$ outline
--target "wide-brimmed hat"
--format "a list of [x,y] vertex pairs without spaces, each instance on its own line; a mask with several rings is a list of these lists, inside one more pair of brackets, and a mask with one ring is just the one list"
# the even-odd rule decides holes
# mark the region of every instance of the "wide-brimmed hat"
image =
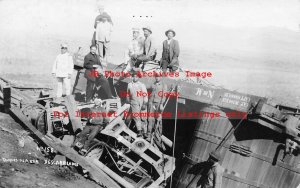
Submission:
[[146,27],[141,28],[144,30],[148,30],[152,35],[152,31],[150,27],[148,26]]
[[109,19],[111,17],[105,12],[104,11],[101,15],[101,18],[100,19],[106,18],[104,19]]
[[172,32],[174,36],[176,35],[175,31],[172,29],[170,29],[165,32],[166,37],[168,33],[171,32]]
[[210,153],[209,156],[211,158],[216,161],[220,161],[221,159],[221,155],[219,151],[214,151]]

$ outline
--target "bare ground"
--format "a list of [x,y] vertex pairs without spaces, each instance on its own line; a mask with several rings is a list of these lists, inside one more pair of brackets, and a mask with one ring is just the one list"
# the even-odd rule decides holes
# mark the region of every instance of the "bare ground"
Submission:
[[0,113],[0,183],[0,187],[9,188],[13,187],[20,188],[26,188],[30,187],[35,188],[39,188],[43,187],[48,188],[59,187],[68,188],[81,187],[94,188],[100,186],[90,180],[86,179],[81,175],[74,170],[68,167],[62,167],[54,165],[50,165],[44,164],[44,159],[46,159],[38,149],[36,142],[29,136],[27,132],[7,114]]

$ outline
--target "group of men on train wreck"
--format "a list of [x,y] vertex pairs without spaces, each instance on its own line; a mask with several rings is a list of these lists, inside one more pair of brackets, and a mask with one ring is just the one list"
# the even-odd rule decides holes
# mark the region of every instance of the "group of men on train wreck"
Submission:
[[[167,92],[167,86],[161,81],[162,79],[156,73],[155,81],[151,88],[152,92],[148,100],[148,96],[138,96],[137,93],[140,92],[147,93],[146,85],[139,81],[140,75],[139,73],[148,62],[155,60],[157,52],[155,41],[152,36],[152,31],[150,27],[143,27],[144,37],[140,36],[140,29],[136,28],[133,28],[132,33],[132,38],[125,53],[125,62],[126,66],[123,72],[132,74],[132,82],[128,84],[126,101],[130,104],[132,113],[149,112],[161,112],[163,109],[163,105],[167,97],[157,94],[160,92]],[[113,23],[111,18],[101,7],[99,11],[100,15],[96,17],[94,26],[95,30],[94,36],[90,48],[90,52],[84,57],[85,78],[87,78],[86,97],[86,103],[97,97],[104,99],[114,98],[108,81],[104,74],[103,67],[104,61],[109,54],[110,48],[110,36],[112,31]],[[168,39],[163,42],[163,53],[160,63],[161,67],[164,72],[169,68],[170,71],[176,71],[178,67],[179,46],[178,41],[172,38],[177,34],[171,29],[165,32]],[[158,117],[151,117],[133,116],[132,119],[134,121],[137,131],[137,136],[150,139],[154,125]],[[96,69],[97,75],[93,74]]]
[[[126,101],[130,104],[132,113],[138,113],[146,111],[151,112],[161,112],[163,109],[163,105],[166,99],[166,96],[162,96],[157,93],[162,92],[167,92],[167,87],[161,80],[158,73],[151,88],[152,92],[148,100],[148,96],[138,96],[137,92],[147,92],[145,84],[139,81],[140,75],[139,73],[149,61],[154,61],[157,53],[156,49],[156,45],[152,36],[152,31],[150,27],[143,27],[144,39],[140,34],[140,30],[137,28],[133,28],[132,33],[132,39],[129,44],[128,48],[125,52],[125,62],[126,66],[123,72],[130,73],[132,76],[132,82],[128,84]],[[86,102],[94,101],[98,98],[105,99],[109,99],[114,98],[111,91],[111,87],[104,73],[103,65],[107,56],[109,55],[111,32],[112,32],[113,24],[111,17],[104,11],[104,7],[100,7],[99,12],[100,14],[96,17],[94,25],[95,31],[90,48],[90,52],[84,57],[84,62],[83,67],[86,69],[84,75],[87,80],[86,93]],[[66,89],[65,94],[70,96],[71,92],[70,80],[73,70],[73,61],[72,57],[68,52],[68,45],[64,42],[61,46],[61,53],[57,56],[53,65],[52,74],[57,79],[57,98],[62,96],[63,84]],[[167,71],[167,67],[172,71],[176,71],[178,67],[179,46],[178,41],[172,38],[177,34],[171,29],[165,32],[168,39],[163,42],[163,54],[160,62],[162,71]],[[132,118],[135,124],[137,131],[137,136],[140,137],[144,136],[146,139],[150,139],[151,132],[158,117],[149,117],[133,116]]]
[[[166,100],[166,96],[159,95],[160,92],[167,92],[167,87],[162,80],[159,73],[155,74],[155,80],[150,89],[151,92],[149,96],[144,95],[140,96],[137,95],[138,92],[148,93],[145,84],[140,81],[140,76],[139,72],[142,71],[147,63],[155,60],[157,53],[156,44],[152,35],[152,31],[150,27],[143,27],[144,37],[140,36],[140,28],[132,28],[132,38],[125,53],[125,68],[123,72],[131,74],[132,80],[128,85],[127,90],[126,102],[130,104],[131,113],[154,112],[161,113],[164,109],[164,104]],[[90,48],[90,52],[84,57],[84,68],[86,69],[84,75],[87,80],[86,95],[86,102],[94,102],[95,104],[91,111],[101,112],[105,111],[101,104],[102,99],[109,99],[114,98],[111,92],[111,88],[103,70],[103,66],[105,59],[109,54],[111,33],[113,28],[113,23],[111,17],[104,11],[104,7],[99,7],[100,14],[96,17],[94,26],[95,31]],[[62,86],[64,85],[66,89],[66,95],[71,95],[71,87],[70,80],[73,70],[73,61],[72,57],[68,52],[68,44],[61,44],[61,53],[56,58],[52,70],[52,75],[57,79],[57,97],[62,97]],[[197,187],[209,187],[220,188],[222,181],[222,168],[219,163],[221,156],[219,152],[212,152],[207,162],[202,164],[198,173],[201,177],[197,183]],[[163,43],[163,50],[161,60],[155,62],[159,64],[162,72],[166,72],[168,68],[170,72],[178,71],[179,63],[178,58],[180,50],[178,41],[173,39],[176,34],[174,30],[170,29],[165,32],[167,39]],[[79,143],[84,143],[80,152],[83,156],[87,151],[91,142],[94,138],[105,126],[108,122],[107,117],[97,116],[88,119],[88,123],[78,137]],[[142,117],[143,116],[133,116],[132,118],[136,127],[138,137],[143,137],[148,140],[150,140],[155,127],[161,133],[163,127],[156,127],[155,124],[161,121],[161,116]],[[93,74],[97,71],[97,75]]]

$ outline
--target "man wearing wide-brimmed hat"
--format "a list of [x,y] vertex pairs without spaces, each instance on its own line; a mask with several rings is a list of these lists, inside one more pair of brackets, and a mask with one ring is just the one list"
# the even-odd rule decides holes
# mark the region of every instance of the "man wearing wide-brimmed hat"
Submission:
[[128,93],[126,101],[130,104],[132,113],[138,115],[134,115],[132,118],[134,121],[138,132],[137,136],[139,137],[143,135],[143,130],[145,134],[146,132],[146,127],[144,123],[145,123],[146,119],[142,117],[141,112],[145,112],[148,101],[147,91],[146,87],[143,83],[139,81],[140,75],[141,77],[140,70],[141,69],[134,68],[131,73],[132,75],[132,80],[133,81],[128,84],[127,93]]
[[167,41],[166,39],[163,43],[163,51],[161,61],[161,66],[163,71],[166,72],[167,68],[172,72],[177,70],[179,65],[178,57],[180,52],[179,45],[178,41],[172,38],[176,35],[176,34],[174,30],[170,29],[166,31],[165,34],[167,37]]
[[[136,67],[137,66],[139,66],[142,62],[144,67],[146,62],[151,61],[155,60],[156,54],[157,54],[156,50],[157,50],[156,44],[152,36],[152,31],[150,27],[148,26],[143,28],[144,34],[145,39],[143,45],[143,54],[137,57]],[[142,70],[143,68],[142,66]]]
[[62,96],[63,86],[63,84],[66,90],[65,94],[68,95],[72,94],[71,93],[71,86],[70,79],[73,72],[73,68],[74,64],[73,65],[73,60],[72,56],[68,53],[68,46],[66,43],[62,43],[64,44],[61,44],[61,54],[59,54],[56,58],[52,68],[52,74],[55,78],[56,76],[57,84],[57,97],[61,97]]

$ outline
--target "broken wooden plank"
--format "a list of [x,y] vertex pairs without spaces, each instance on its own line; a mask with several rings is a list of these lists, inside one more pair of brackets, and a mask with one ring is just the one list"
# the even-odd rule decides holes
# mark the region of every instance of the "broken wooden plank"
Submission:
[[62,144],[62,142],[57,138],[51,135],[51,138],[45,135],[44,135],[34,127],[20,111],[20,109],[13,107],[10,110],[16,118],[17,118],[29,129],[43,142],[48,146],[53,148],[57,151],[65,156],[74,162],[78,163],[80,166],[87,170],[91,174],[93,179],[97,182],[101,182],[104,186],[109,187],[121,188],[116,182],[109,177],[106,173],[102,171],[93,164],[93,162],[89,161],[84,157],[80,155],[74,150],[73,149]]
[[69,118],[71,122],[73,129],[74,132],[76,132],[76,130],[81,129],[82,131],[83,127],[84,126],[82,126],[80,117],[76,116],[76,112],[78,109],[76,103],[76,102],[73,95],[69,95],[65,97],[65,99],[66,105],[65,103],[68,112]]
[[8,113],[11,107],[11,87],[7,85],[2,88],[3,94],[3,99],[4,109],[5,113]]

